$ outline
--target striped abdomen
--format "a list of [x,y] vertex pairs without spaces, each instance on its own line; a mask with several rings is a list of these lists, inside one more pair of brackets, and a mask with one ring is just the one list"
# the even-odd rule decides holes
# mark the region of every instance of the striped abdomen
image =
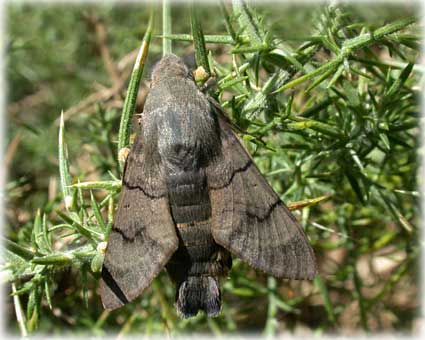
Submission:
[[210,317],[218,314],[221,306],[220,297],[219,276],[225,275],[231,267],[231,258],[228,252],[214,242],[211,232],[211,206],[205,176],[201,169],[195,171],[179,171],[168,176],[167,182],[171,212],[174,220],[179,241],[179,247],[167,265],[167,269],[172,279],[177,283],[176,303],[177,310],[185,317],[196,315],[199,310],[204,310]]

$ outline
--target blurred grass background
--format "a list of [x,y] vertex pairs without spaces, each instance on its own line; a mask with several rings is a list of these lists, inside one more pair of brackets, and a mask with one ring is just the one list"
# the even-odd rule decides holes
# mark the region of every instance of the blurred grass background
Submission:
[[[178,320],[173,307],[174,287],[164,272],[137,301],[111,313],[103,311],[97,289],[102,252],[95,245],[104,240],[113,218],[113,209],[119,194],[117,187],[91,191],[74,189],[74,207],[65,207],[59,178],[58,137],[60,111],[64,111],[65,135],[71,181],[110,181],[119,176],[117,159],[117,134],[129,76],[149,18],[149,5],[9,4],[7,8],[7,75],[8,87],[6,168],[8,173],[5,236],[10,242],[2,266],[8,293],[18,290],[17,296],[7,298],[7,324],[11,332],[30,331],[64,334],[157,333],[178,334],[193,331],[217,334],[232,332],[260,332],[270,335],[286,331],[302,334],[374,332],[390,331],[413,332],[417,329],[419,304],[418,277],[419,270],[417,157],[419,112],[418,96],[423,85],[424,67],[420,59],[420,26],[401,23],[395,33],[371,39],[328,69],[299,83],[290,82],[314,71],[345,53],[344,44],[357,42],[356,38],[416,15],[419,11],[416,3],[373,5],[369,4],[329,6],[324,3],[263,5],[255,2],[249,8],[237,1],[224,5],[233,31],[226,28],[226,17],[217,3],[198,7],[198,14],[205,35],[224,35],[233,42],[207,44],[219,85],[210,93],[219,100],[235,123],[250,133],[244,138],[259,167],[285,202],[290,203],[330,195],[330,199],[296,211],[312,242],[318,260],[320,276],[313,282],[274,280],[236,260],[229,278],[223,282],[223,314],[214,320],[201,315],[189,320]],[[151,67],[162,55],[161,16],[159,10],[135,112],[142,112]],[[172,5],[172,33],[190,34],[190,16],[187,3]],[[194,65],[192,42],[173,41],[173,52]],[[16,323],[16,315],[21,305],[25,325]]]

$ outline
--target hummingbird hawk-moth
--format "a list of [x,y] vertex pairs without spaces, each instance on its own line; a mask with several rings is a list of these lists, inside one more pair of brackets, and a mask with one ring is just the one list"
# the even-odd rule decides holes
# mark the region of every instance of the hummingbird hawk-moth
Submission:
[[227,275],[232,265],[232,254],[253,267],[278,278],[301,279],[312,279],[316,273],[316,263],[312,249],[304,232],[298,222],[261,174],[246,149],[233,131],[229,122],[218,108],[197,86],[188,68],[179,57],[171,54],[163,57],[153,70],[150,89],[141,118],[141,125],[124,167],[121,196],[106,250],[100,289],[102,302],[105,308],[110,310],[120,307],[139,296],[151,283],[161,270],[165,268],[176,286],[176,309],[182,317],[194,316],[202,309],[209,317],[218,315],[221,308],[221,300],[219,278]]

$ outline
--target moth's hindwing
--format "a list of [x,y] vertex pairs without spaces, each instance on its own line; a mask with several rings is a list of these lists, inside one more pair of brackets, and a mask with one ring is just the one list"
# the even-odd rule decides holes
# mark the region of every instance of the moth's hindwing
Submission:
[[[105,308],[111,310],[119,307],[139,296],[144,289],[148,287],[156,275],[160,272],[178,247],[178,241],[170,211],[165,185],[158,179],[158,172],[154,169],[155,161],[144,157],[140,144],[140,140],[137,138],[130,153],[125,167],[122,191],[112,230],[110,234],[102,271],[102,278],[100,288],[102,303]],[[157,180],[151,180],[154,176]]]
[[220,118],[220,130],[222,146],[222,153],[208,169],[208,182],[212,211],[212,233],[215,241],[255,268],[277,277],[295,279],[312,279],[316,273],[316,263],[313,251],[303,230],[295,218],[261,174],[252,159],[227,122]]

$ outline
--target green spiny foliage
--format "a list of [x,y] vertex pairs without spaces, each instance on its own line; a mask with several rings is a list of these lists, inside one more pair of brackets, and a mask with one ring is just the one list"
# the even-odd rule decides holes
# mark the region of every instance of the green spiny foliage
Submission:
[[[102,310],[96,290],[105,247],[120,189],[120,164],[116,153],[128,145],[143,66],[131,74],[123,114],[106,99],[93,105],[93,111],[69,118],[66,126],[74,124],[76,132],[88,130],[81,138],[91,147],[87,149],[96,170],[96,179],[84,165],[71,171],[77,160],[66,149],[72,138],[65,131],[66,112],[58,121],[59,139],[57,143],[61,193],[52,198],[33,214],[33,220],[7,233],[2,269],[6,282],[10,283],[16,317],[21,334],[38,330],[56,332],[66,329],[102,336],[109,328],[122,335],[135,332],[149,334],[164,332],[174,335],[190,331],[207,331],[218,334],[256,329],[268,335],[305,325],[317,333],[357,328],[366,330],[411,329],[414,307],[396,305],[397,290],[402,290],[413,304],[419,246],[417,224],[417,161],[419,108],[417,97],[419,93],[418,79],[425,71],[417,63],[419,40],[415,19],[403,14],[387,22],[368,23],[355,8],[342,6],[324,6],[312,14],[314,28],[291,40],[270,24],[273,18],[282,19],[266,7],[252,8],[242,1],[234,1],[230,6],[224,3],[195,11],[184,10],[186,34],[171,34],[171,16],[166,13],[162,38],[194,46],[197,64],[217,77],[217,86],[209,93],[220,102],[239,131],[259,167],[285,202],[292,203],[309,235],[320,263],[319,275],[312,284],[279,281],[251,269],[237,260],[229,278],[223,285],[224,301],[222,316],[210,320],[201,314],[190,320],[179,320],[173,308],[174,288],[166,275],[161,274],[140,299],[111,314]],[[141,53],[160,54],[161,39],[149,41],[154,27],[151,16]],[[21,195],[26,180],[12,177],[6,188],[10,198]],[[219,21],[220,34],[206,34],[209,20]],[[24,122],[14,121],[18,127],[27,131],[39,131]],[[391,270],[383,270],[376,262],[383,259],[392,263]],[[112,16],[123,9],[112,8],[103,12],[105,17]],[[14,9],[14,16],[22,15],[24,9]],[[209,18],[212,9],[221,16]],[[164,49],[171,50],[171,44],[164,44]]]

